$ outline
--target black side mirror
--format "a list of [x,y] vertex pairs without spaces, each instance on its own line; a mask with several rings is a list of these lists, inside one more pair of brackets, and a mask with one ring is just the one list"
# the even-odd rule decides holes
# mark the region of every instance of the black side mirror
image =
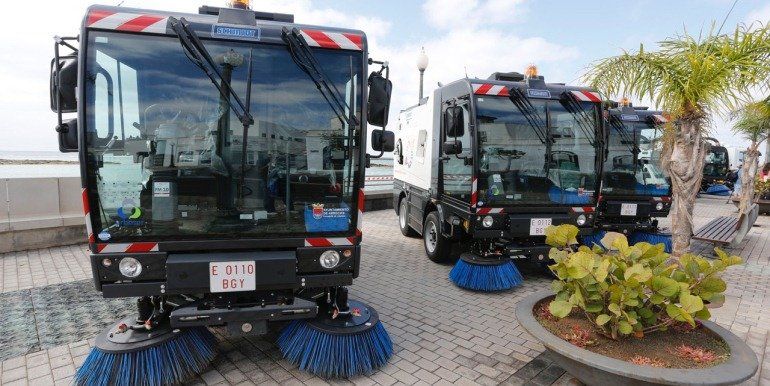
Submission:
[[50,86],[50,106],[53,112],[61,111],[63,113],[77,112],[77,102],[76,95],[77,81],[78,61],[76,56],[61,56],[57,64],[54,58],[51,63]]
[[463,109],[458,106],[454,106],[448,108],[445,113],[445,122],[444,120],[446,138],[455,137],[460,137],[464,135],[464,124]]
[[372,125],[382,127],[387,126],[392,89],[392,82],[388,79],[382,76],[381,72],[372,72],[369,77],[368,82],[369,87],[368,104],[367,122]]
[[57,127],[59,146],[60,152],[78,152],[78,124],[77,119],[70,119],[62,122],[62,124]]
[[380,130],[374,130],[371,134],[371,145],[373,150],[377,151],[388,152],[393,152],[395,145],[395,135],[392,131]]
[[450,140],[445,142],[444,141],[442,148],[444,154],[449,155],[456,155],[462,153],[462,142],[458,140]]

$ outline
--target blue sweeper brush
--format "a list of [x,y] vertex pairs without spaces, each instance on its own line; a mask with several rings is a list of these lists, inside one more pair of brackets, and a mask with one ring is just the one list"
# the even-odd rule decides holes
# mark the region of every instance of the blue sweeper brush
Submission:
[[277,344],[286,359],[303,370],[324,378],[350,378],[358,375],[369,374],[387,363],[393,352],[393,343],[374,309],[361,302],[350,300],[348,304],[348,311],[333,318],[330,312],[321,312],[315,319],[295,320],[286,325],[278,337]]
[[[672,248],[671,239],[671,235],[666,233],[660,233],[637,231],[627,236],[628,242],[631,245],[641,242],[646,242],[654,245],[663,243],[665,252],[670,253]],[[582,244],[592,248],[594,244],[606,249],[606,248],[601,242],[607,231],[598,231],[596,233],[582,237]]]
[[173,329],[168,326],[159,326],[151,330],[133,329],[127,327],[136,323],[131,317],[120,321],[97,336],[94,347],[75,375],[74,385],[168,385],[179,384],[204,370],[216,356],[216,339],[210,331],[204,327]]
[[450,280],[458,286],[470,290],[486,292],[493,292],[507,290],[512,288],[521,284],[524,279],[514,264],[510,259],[490,258],[483,258],[471,253],[463,253],[449,274]]

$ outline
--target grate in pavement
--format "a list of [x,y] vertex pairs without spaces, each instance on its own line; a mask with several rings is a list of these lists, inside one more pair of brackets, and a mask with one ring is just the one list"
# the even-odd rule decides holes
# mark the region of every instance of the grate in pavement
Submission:
[[0,294],[0,304],[4,304],[4,312],[0,314],[0,349],[0,361],[32,352],[93,337],[111,322],[121,317],[131,314],[134,307],[131,299],[104,299],[94,288],[91,279],[10,292]]

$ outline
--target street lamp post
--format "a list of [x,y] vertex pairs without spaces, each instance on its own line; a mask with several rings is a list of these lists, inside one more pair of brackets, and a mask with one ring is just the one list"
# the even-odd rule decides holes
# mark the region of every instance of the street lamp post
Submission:
[[424,47],[422,47],[421,51],[417,59],[417,67],[420,73],[419,94],[419,100],[423,100],[423,83],[424,73],[428,65],[429,59],[425,52]]

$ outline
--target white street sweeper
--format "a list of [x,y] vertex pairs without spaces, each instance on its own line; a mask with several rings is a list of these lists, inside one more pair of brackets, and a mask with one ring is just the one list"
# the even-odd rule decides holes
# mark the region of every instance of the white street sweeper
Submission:
[[[367,162],[367,124],[385,127],[391,90],[386,63],[369,60],[366,35],[361,31],[295,24],[292,15],[251,11],[242,1],[229,8],[201,7],[197,15],[96,5],[88,8],[78,37],[57,38],[51,76],[51,106],[60,119],[57,128],[61,151],[79,152],[90,259],[96,288],[107,298],[138,297],[136,315],[113,323],[96,338],[94,349],[76,375],[76,384],[175,384],[204,369],[215,354],[216,341],[206,327],[221,326],[234,335],[265,334],[270,322],[287,322],[277,342],[288,361],[323,377],[347,377],[371,371],[387,362],[393,346],[374,308],[348,298],[347,288],[359,274],[364,173]],[[393,134],[377,129],[371,135],[374,150],[392,151]],[[368,65],[376,63],[383,67],[367,77]]]
[[545,230],[549,225],[573,224],[589,234],[594,221],[595,193],[599,187],[604,147],[602,131],[601,100],[598,93],[590,89],[545,82],[532,65],[525,73],[495,73],[487,79],[463,79],[441,86],[417,105],[401,112],[398,118],[394,159],[394,205],[399,216],[399,224],[403,235],[421,234],[427,257],[436,262],[445,261],[456,251],[460,252],[459,260],[449,276],[460,287],[483,291],[505,290],[519,284],[521,276],[512,261],[520,258],[543,265],[547,263],[549,247],[545,243]]

